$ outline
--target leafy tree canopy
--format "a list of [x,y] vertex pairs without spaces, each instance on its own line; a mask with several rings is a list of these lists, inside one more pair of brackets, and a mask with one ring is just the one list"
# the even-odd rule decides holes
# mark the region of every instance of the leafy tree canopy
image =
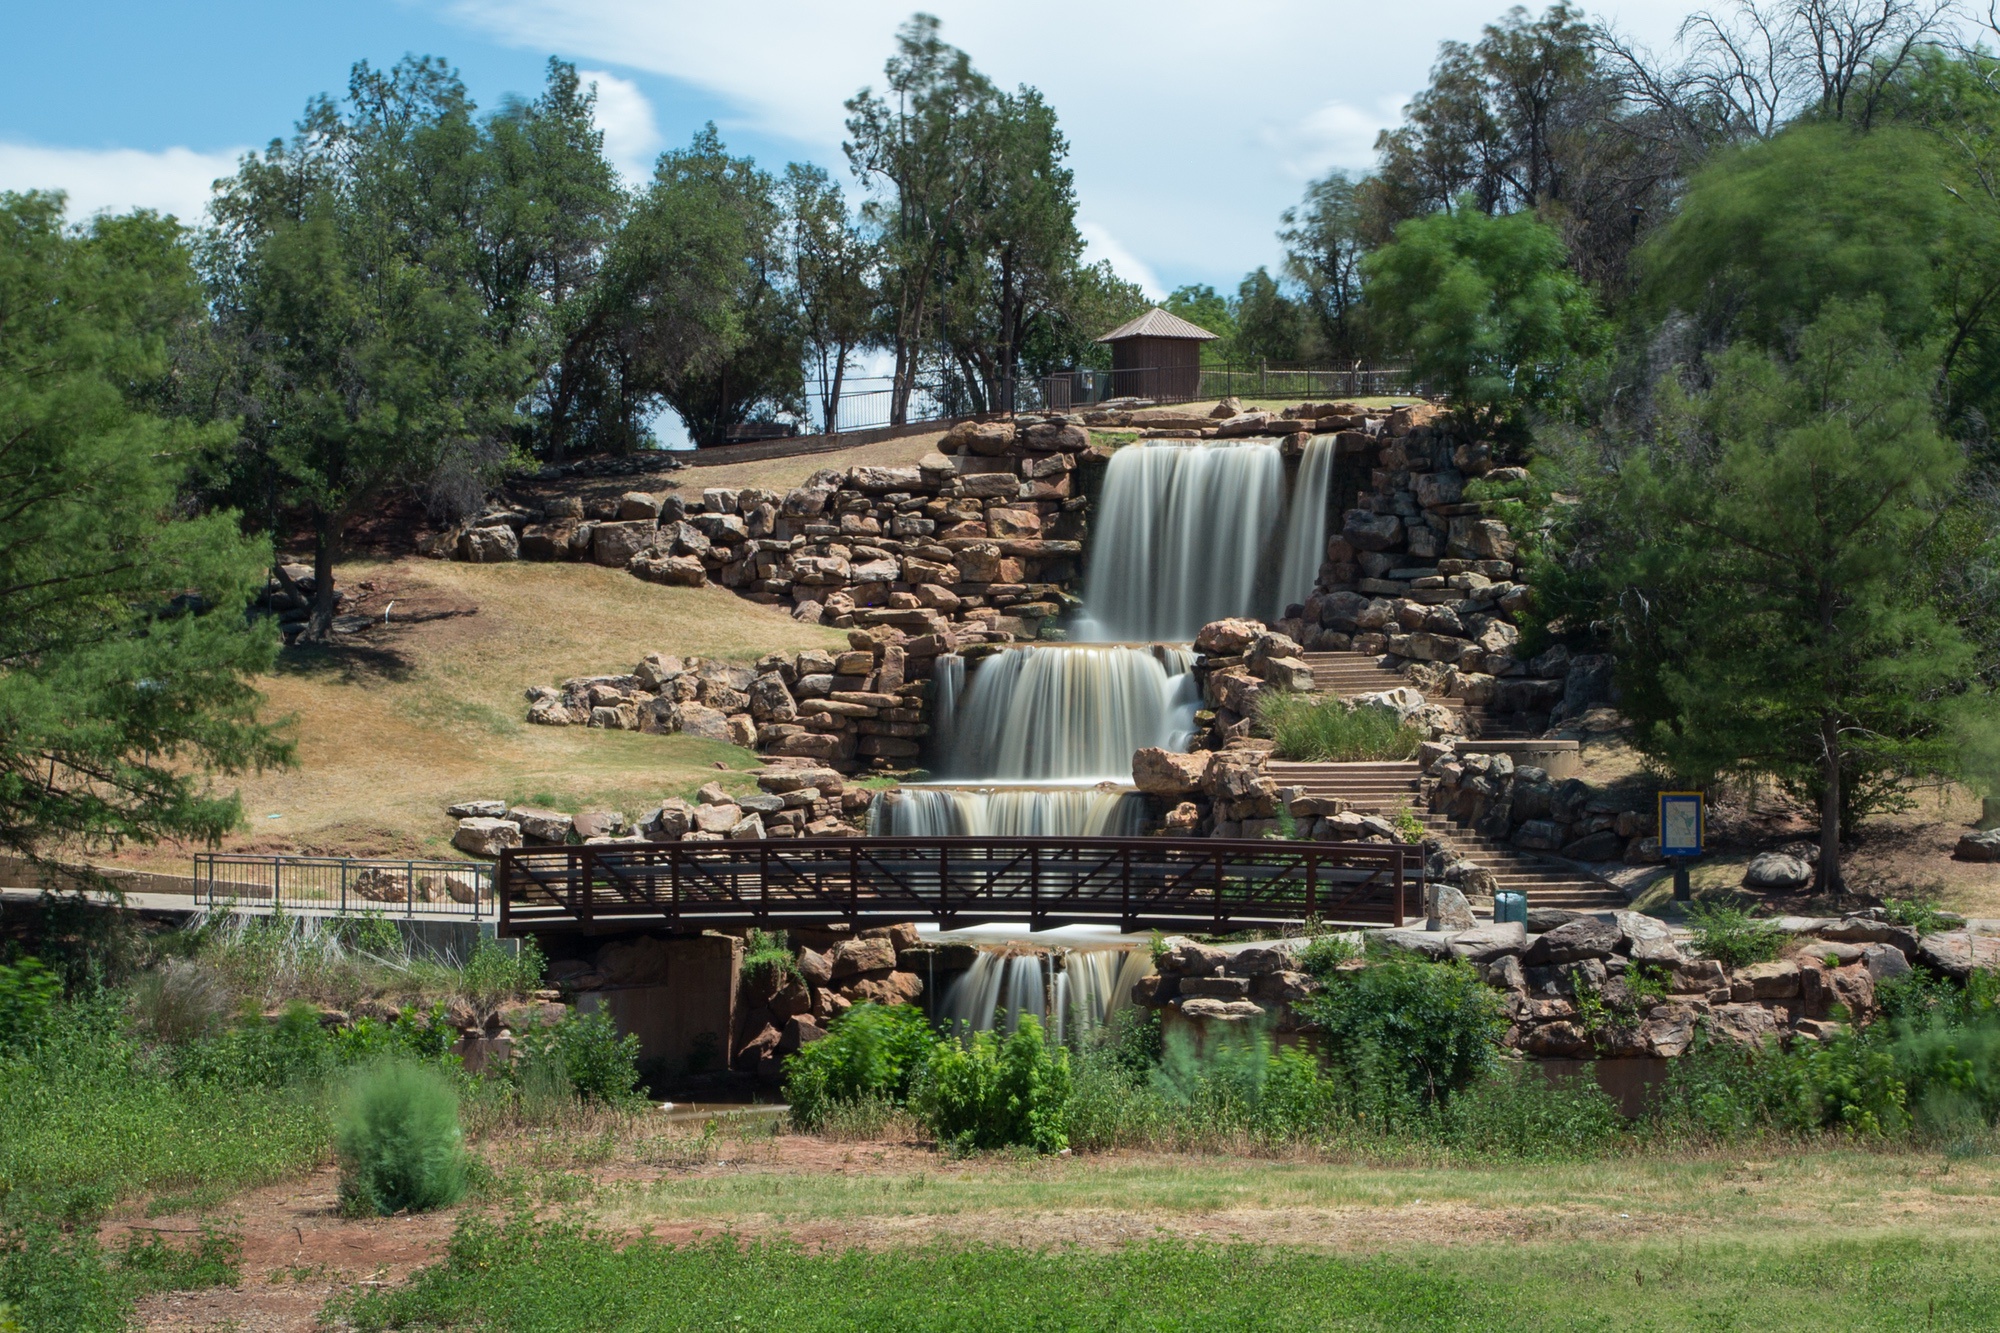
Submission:
[[1601,349],[1605,334],[1593,297],[1565,263],[1565,249],[1554,229],[1521,212],[1493,217],[1463,205],[1455,211],[1407,221],[1397,228],[1395,240],[1365,259],[1367,319],[1380,347],[1407,352],[1417,378],[1444,391],[1453,405],[1486,422],[1516,417],[1527,410],[1552,406],[1569,391],[1579,367]]

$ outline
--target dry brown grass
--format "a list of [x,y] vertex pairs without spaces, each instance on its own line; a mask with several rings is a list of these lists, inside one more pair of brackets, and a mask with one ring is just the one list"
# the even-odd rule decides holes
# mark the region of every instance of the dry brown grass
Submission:
[[[572,564],[472,565],[414,559],[351,563],[341,571],[347,587],[372,582],[371,609],[393,598],[403,610],[477,607],[475,612],[413,624],[378,625],[326,649],[288,650],[277,674],[261,682],[269,716],[293,716],[299,761],[293,769],[241,778],[247,826],[225,844],[232,849],[357,855],[452,856],[446,804],[475,797],[625,809],[628,814],[714,777],[717,763],[739,770],[755,766],[749,751],[693,738],[526,725],[523,688],[576,675],[628,670],[649,650],[747,661],[774,650],[845,646],[843,633],[797,623],[781,610],[752,604],[721,588],[681,589],[647,584],[619,570]],[[129,850],[120,863],[184,871],[187,846]]]

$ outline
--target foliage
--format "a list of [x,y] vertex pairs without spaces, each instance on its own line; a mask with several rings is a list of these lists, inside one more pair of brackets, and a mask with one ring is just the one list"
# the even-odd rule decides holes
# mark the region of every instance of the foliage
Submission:
[[541,985],[546,965],[545,958],[532,936],[518,940],[518,947],[509,947],[498,940],[482,937],[476,942],[472,953],[460,970],[459,986],[462,993],[481,1009],[490,1010],[505,1001],[520,997]]
[[[508,456],[535,373],[524,346],[501,338],[481,288],[475,219],[490,199],[473,106],[462,83],[440,60],[407,57],[386,73],[358,63],[351,74],[345,110],[323,97],[310,103],[294,137],[245,159],[211,205],[216,224],[203,256],[219,347],[215,395],[242,424],[238,444],[218,469],[229,490],[258,505],[274,528],[281,508],[302,510],[314,534],[311,636],[327,636],[335,607],[334,567],[350,524],[395,485],[422,483],[448,467],[486,474]],[[483,499],[488,474],[473,483],[472,494]]]
[[0,1329],[25,1330],[61,1329],[68,1333],[121,1333],[129,1327],[131,1304],[137,1294],[130,1278],[108,1265],[92,1233],[68,1234],[47,1220],[33,1220],[21,1225],[0,1230]]
[[587,1014],[574,1014],[554,1024],[533,1024],[516,1034],[515,1078],[518,1084],[560,1089],[582,1101],[614,1107],[628,1107],[640,1099],[638,1061],[640,1043],[636,1033],[620,1037],[608,1012],[600,1010]]
[[922,1012],[912,1006],[884,1006],[863,1001],[831,1021],[826,1037],[807,1045],[786,1059],[784,1091],[793,1124],[806,1131],[818,1128],[834,1105],[876,1098],[901,1103],[908,1098],[912,1082],[936,1046],[936,1036]]
[[798,308],[800,334],[807,363],[818,382],[823,432],[832,433],[837,427],[842,384],[852,356],[871,341],[877,295],[874,286],[878,256],[874,242],[861,231],[849,211],[844,195],[821,167],[804,164],[788,165],[782,188],[786,247],[791,267],[790,279]]
[[1703,956],[1714,960],[1731,969],[1775,959],[1786,938],[1773,923],[1753,918],[1745,908],[1721,903],[1692,902],[1686,908],[1687,922],[1693,931],[1695,948]]
[[1215,340],[1201,344],[1202,364],[1222,365],[1233,361],[1237,325],[1232,303],[1209,285],[1189,284],[1177,288],[1168,295],[1161,308],[1217,336]]
[[1300,1013],[1319,1025],[1327,1061],[1336,1078],[1353,1089],[1365,1115],[1390,1118],[1407,1117],[1424,1108],[1444,1104],[1493,1067],[1496,1044],[1507,1023],[1496,994],[1469,965],[1457,960],[1436,964],[1397,959],[1374,962],[1362,969],[1334,973],[1320,992],[1299,1004]]
[[277,639],[242,615],[269,559],[268,543],[242,537],[230,512],[190,516],[175,504],[191,454],[217,443],[224,433],[165,418],[155,408],[169,377],[168,342],[202,313],[186,240],[174,222],[144,213],[96,220],[81,232],[64,229],[59,195],[0,195],[0,437],[5,536],[0,542],[0,848],[31,854],[67,840],[92,848],[171,837],[213,842],[239,822],[237,798],[211,789],[206,773],[233,773],[289,760],[289,746],[256,716],[259,697],[248,681],[271,666]]
[[1963,638],[1912,583],[1912,555],[1960,477],[1962,454],[1934,430],[1929,389],[1936,366],[1898,352],[1882,330],[1879,306],[1832,305],[1800,336],[1794,355],[1776,357],[1742,344],[1718,357],[1713,389],[1686,397],[1669,388],[1659,439],[1625,462],[1601,499],[1606,593],[1636,744],[1675,773],[1698,780],[1745,769],[1772,773],[1821,810],[1821,889],[1839,892],[1840,836],[1871,810],[1895,802],[1903,775],[1950,766],[1943,693],[1970,665]]
[[32,1039],[61,995],[61,981],[37,958],[29,956],[12,965],[0,964],[0,1051]]
[[786,943],[782,935],[774,934],[752,927],[745,936],[745,950],[740,966],[740,975],[761,983],[781,975],[800,976],[797,955]]
[[1039,1018],[1023,1013],[1014,1031],[1001,1039],[989,1031],[976,1032],[965,1042],[947,1039],[937,1043],[912,1087],[909,1104],[943,1143],[962,1151],[1022,1145],[1047,1154],[1068,1147],[1065,1108],[1072,1088],[1068,1051],[1048,1047]]
[[1949,928],[1954,922],[1940,910],[1935,900],[1928,897],[1889,897],[1882,901],[1883,918],[1891,924],[1907,928],[1920,938]]
[[1403,722],[1391,709],[1351,706],[1340,699],[1266,690],[1258,699],[1254,730],[1277,741],[1276,755],[1281,759],[1320,762],[1398,761],[1410,758],[1425,736],[1421,729]]
[[188,1291],[215,1286],[235,1286],[241,1277],[242,1237],[206,1222],[201,1225],[191,1246],[171,1244],[159,1232],[128,1231],[125,1246],[117,1258],[118,1267],[135,1277],[144,1288],[155,1290]]
[[1415,811],[1410,802],[1404,801],[1391,818],[1401,841],[1408,844],[1416,844],[1422,841],[1426,833],[1426,827],[1422,819]]
[[1337,169],[1308,185],[1302,205],[1283,212],[1279,237],[1286,247],[1284,274],[1304,289],[1305,303],[1318,322],[1319,339],[1327,356],[1336,366],[1360,360],[1364,344],[1357,314],[1362,295],[1363,213],[1356,182],[1348,173]]
[[1567,267],[1564,244],[1556,231],[1525,212],[1494,217],[1462,204],[1457,210],[1402,222],[1393,241],[1365,259],[1367,319],[1380,345],[1408,353],[1413,373],[1481,426],[1517,419],[1526,411],[1554,407],[1572,390],[1575,377],[1605,341],[1593,296]]
[[466,1189],[466,1155],[458,1117],[458,1096],[440,1074],[412,1063],[388,1059],[363,1068],[356,1075],[336,1119],[336,1142],[341,1164],[340,1192],[343,1211],[353,1215],[389,1215],[403,1210],[426,1211],[456,1203]]
[[1362,950],[1353,940],[1341,934],[1325,933],[1313,936],[1298,957],[1298,969],[1321,982],[1327,982],[1341,966],[1361,956]]
[[1524,1063],[1512,1063],[1472,1083],[1443,1109],[1438,1131],[1445,1142],[1482,1155],[1517,1160],[1568,1161],[1616,1145],[1626,1131],[1626,1123],[1617,1106],[1587,1074],[1556,1081],[1546,1078],[1539,1069]]

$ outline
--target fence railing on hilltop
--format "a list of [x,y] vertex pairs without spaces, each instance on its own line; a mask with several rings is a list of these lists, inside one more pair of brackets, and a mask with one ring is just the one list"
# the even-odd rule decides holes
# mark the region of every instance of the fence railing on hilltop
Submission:
[[198,906],[225,907],[245,906],[333,913],[385,912],[392,914],[492,919],[495,914],[493,867],[462,861],[331,858],[203,852],[194,857],[195,902]]

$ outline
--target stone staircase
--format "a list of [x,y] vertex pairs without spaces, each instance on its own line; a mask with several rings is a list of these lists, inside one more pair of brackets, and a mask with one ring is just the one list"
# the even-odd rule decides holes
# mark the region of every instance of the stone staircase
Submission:
[[[1312,669],[1315,689],[1346,697],[1410,686],[1410,681],[1399,672],[1384,665],[1378,656],[1349,652],[1307,652],[1303,658]],[[1526,715],[1493,713],[1483,705],[1468,706],[1458,699],[1432,699],[1465,718],[1465,734],[1476,739],[1529,739],[1541,735]]]
[[1267,769],[1279,786],[1303,788],[1309,796],[1342,799],[1355,811],[1391,817],[1407,805],[1422,821],[1428,833],[1441,839],[1457,856],[1470,859],[1493,874],[1500,889],[1525,892],[1529,907],[1551,907],[1583,912],[1624,910],[1628,905],[1621,891],[1577,869],[1491,840],[1441,814],[1427,812],[1422,806],[1420,771],[1416,762],[1306,763],[1273,760]]

